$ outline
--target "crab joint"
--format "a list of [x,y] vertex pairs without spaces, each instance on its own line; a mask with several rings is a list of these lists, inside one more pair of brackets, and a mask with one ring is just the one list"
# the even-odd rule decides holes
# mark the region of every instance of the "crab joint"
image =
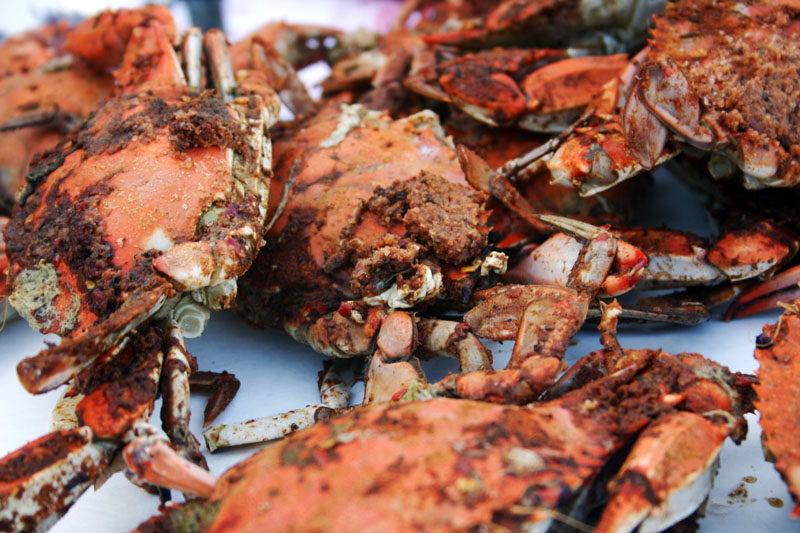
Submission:
[[217,479],[210,473],[178,455],[168,444],[156,436],[148,435],[136,439],[124,448],[123,454],[126,464],[135,477],[146,482],[159,486],[163,486],[200,497],[205,498],[210,497]]

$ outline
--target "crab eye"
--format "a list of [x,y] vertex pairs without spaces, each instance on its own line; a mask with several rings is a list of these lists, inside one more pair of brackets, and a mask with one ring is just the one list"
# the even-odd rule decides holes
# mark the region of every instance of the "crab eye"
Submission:
[[762,333],[757,336],[755,342],[757,348],[762,349],[766,349],[770,347],[774,344],[774,340],[768,335]]

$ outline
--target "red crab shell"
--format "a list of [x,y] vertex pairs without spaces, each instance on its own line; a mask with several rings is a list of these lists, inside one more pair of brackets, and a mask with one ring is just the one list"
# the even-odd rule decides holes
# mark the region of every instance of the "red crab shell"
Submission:
[[[682,481],[709,467],[726,436],[742,439],[742,405],[735,378],[725,369],[695,354],[672,355],[657,351],[627,349],[616,363],[608,352],[595,352],[581,360],[591,368],[570,376],[565,384],[569,392],[554,400],[522,407],[448,398],[365,406],[287,438],[229,470],[216,485],[208,509],[215,517],[206,531],[251,531],[265,529],[304,531],[331,530],[354,531],[467,531],[495,524],[514,530],[533,525],[548,526],[549,510],[569,511],[591,485],[604,465],[645,426],[654,423],[631,474],[647,484],[654,505],[662,504]],[[731,415],[711,420],[698,415],[714,409]],[[622,489],[623,501],[640,491],[635,485]],[[616,518],[642,521],[623,508]],[[649,469],[656,470],[657,479],[649,479]],[[603,375],[594,383],[589,375]]]
[[[63,159],[24,205],[25,220],[17,216],[9,229],[8,245],[12,278],[17,278],[24,270],[33,266],[30,262],[42,245],[47,226],[70,223],[87,231],[83,246],[46,237],[49,261],[58,273],[58,297],[55,301],[56,320],[37,316],[34,322],[44,333],[79,334],[102,317],[114,303],[113,290],[101,284],[111,275],[122,281],[141,260],[141,254],[148,250],[195,238],[198,218],[217,196],[224,196],[230,186],[226,150],[220,146],[201,147],[180,151],[170,137],[166,121],[179,107],[184,91],[176,87],[155,97],[128,95],[106,102],[81,132],[85,140],[77,150],[63,149]],[[91,263],[80,261],[83,253],[95,258]],[[190,106],[203,105],[196,96]],[[72,305],[78,294],[79,310]],[[159,126],[144,120],[161,120]]]
[[[291,315],[298,320],[297,310],[305,306],[321,312],[335,310],[341,301],[354,298],[349,284],[352,268],[348,258],[342,255],[343,246],[356,242],[363,249],[378,247],[387,234],[394,235],[400,247],[409,228],[397,221],[384,218],[361,207],[381,195],[379,191],[419,176],[423,171],[452,183],[459,195],[481,202],[486,199],[467,185],[452,146],[445,138],[434,113],[425,112],[394,122],[386,115],[357,106],[344,106],[341,110],[333,103],[312,119],[277,134],[274,146],[275,176],[270,197],[273,205],[277,204],[287,180],[292,183],[285,211],[270,230],[268,240],[271,244],[259,257],[248,275],[243,278],[239,304],[250,321],[275,325]],[[476,242],[485,242],[488,228],[477,229]],[[480,211],[476,228],[485,222],[486,212]]]
[[[104,103],[70,139],[41,159],[18,196],[22,204],[6,230],[12,305],[39,331],[69,336],[73,340],[19,364],[20,378],[29,390],[40,392],[68,380],[69,359],[84,361],[73,372],[115,341],[118,335],[156,311],[170,295],[235,279],[249,264],[261,240],[269,170],[262,168],[262,136],[271,112],[261,94],[243,91],[230,104],[214,91],[192,92],[186,83],[167,32],[156,24],[134,29],[123,64],[116,77],[122,88],[116,96]],[[224,56],[224,37],[219,33],[207,39],[206,47]],[[210,306],[228,306],[235,291],[231,293]]]
[[30,169],[35,154],[49,150],[56,146],[72,128],[77,127],[112,92],[114,81],[107,68],[118,67],[133,28],[157,20],[172,41],[175,37],[175,28],[170,12],[162,6],[148,6],[133,10],[106,11],[85,21],[73,28],[66,22],[53,23],[9,39],[0,46],[0,124],[6,125],[31,121],[31,124],[0,132],[0,207],[10,208],[14,192],[19,186]]

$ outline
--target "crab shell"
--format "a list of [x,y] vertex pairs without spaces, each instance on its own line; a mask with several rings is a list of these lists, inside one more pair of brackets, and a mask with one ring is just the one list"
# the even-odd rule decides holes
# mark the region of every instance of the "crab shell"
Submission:
[[118,66],[133,28],[157,21],[166,32],[170,41],[175,39],[175,26],[169,11],[162,6],[147,6],[132,10],[105,11],[73,27],[63,21],[47,25],[11,38],[0,46],[0,130],[0,189],[0,208],[10,210],[14,194],[35,162],[34,155],[54,148],[70,130],[79,126],[112,91],[114,81],[107,69]]
[[[279,134],[274,146],[276,175],[271,196],[273,204],[288,180],[292,183],[285,210],[268,234],[269,245],[259,257],[248,275],[243,277],[241,295],[236,304],[248,320],[261,325],[298,324],[338,308],[342,301],[363,297],[381,297],[375,285],[360,291],[352,285],[359,262],[346,254],[353,253],[361,258],[372,253],[386,253],[383,277],[388,279],[410,266],[397,259],[397,253],[414,255],[421,246],[436,250],[443,268],[470,265],[486,245],[488,229],[482,225],[488,215],[480,206],[486,198],[467,186],[451,143],[445,137],[435,114],[425,111],[404,119],[392,121],[387,115],[355,105],[329,106],[311,120],[296,126],[296,130]],[[438,187],[438,193],[455,195],[456,199],[436,201],[422,193],[422,204],[411,208],[410,213],[445,218],[417,219],[419,223],[412,233],[411,223],[366,207],[371,202],[393,204],[397,198],[417,194],[411,190],[415,187]],[[438,232],[447,222],[446,215],[462,202],[475,210],[474,214],[461,213],[467,231],[453,236]],[[431,263],[434,292],[421,295],[421,299],[433,298],[441,288],[437,266]],[[420,264],[411,259],[414,268]]]
[[800,386],[797,381],[798,368],[800,361],[800,316],[798,316],[798,300],[794,300],[786,309],[777,324],[765,326],[763,332],[756,339],[755,357],[759,362],[758,378],[759,382],[755,389],[758,396],[756,406],[761,414],[760,422],[764,436],[763,440],[765,452],[785,481],[795,501],[795,506],[791,513],[795,518],[800,517],[800,452],[796,444],[800,438]]
[[627,46],[635,46],[642,42],[651,16],[662,9],[665,4],[664,0],[613,0],[606,2],[600,7],[590,2],[554,0],[505,0],[497,5],[482,17],[463,21],[456,31],[445,31],[424,37],[427,42],[441,44],[450,43],[465,47],[507,46],[512,45],[547,46],[584,46],[602,50],[611,48],[618,50]]
[[[654,419],[659,430],[645,431],[645,441],[632,454],[620,482],[636,477],[647,484],[652,512],[634,515],[626,508],[606,519],[636,524],[645,519],[664,528],[690,513],[703,499],[693,495],[677,514],[663,508],[676,487],[693,487],[696,480],[705,485],[707,473],[725,437],[733,432],[729,420],[743,421],[732,377],[725,370],[695,354],[672,355],[644,350],[627,350],[618,365],[610,365],[608,377],[582,384],[589,374],[570,375],[567,390],[577,383],[578,389],[559,398],[539,405],[522,407],[453,399],[438,399],[366,406],[283,440],[231,469],[219,480],[207,508],[215,516],[207,531],[294,530],[467,531],[494,523],[512,529],[546,530],[552,518],[545,510],[571,511],[571,507],[586,504],[580,497],[593,485],[600,470],[622,446]],[[700,412],[716,409],[732,414],[712,421],[691,412],[678,412],[671,407],[678,401],[684,409]],[[585,358],[589,365],[604,367],[608,352],[595,352]],[[641,487],[632,486],[622,489],[622,500],[636,501]],[[619,531],[619,524],[603,531]]]
[[[113,80],[110,75],[68,66],[60,69],[41,69],[29,74],[6,77],[0,81],[0,124],[12,124],[16,121],[37,120],[40,125],[25,127],[0,132],[0,199],[10,211],[14,191],[20,186],[30,169],[35,155],[53,149],[65,136],[65,131],[74,123],[79,123],[93,111],[99,103],[111,93]],[[31,117],[31,109],[35,110],[35,116]]]
[[[462,110],[477,120],[493,126],[514,124],[523,129],[539,132],[560,132],[576,119],[595,93],[607,82],[618,75],[627,65],[627,55],[571,57],[571,50],[547,49],[495,49],[488,51],[466,54],[447,60],[448,53],[437,50],[433,52],[434,57],[444,56],[433,66],[421,70],[404,83],[407,87],[432,98],[448,102]],[[434,82],[432,87],[420,83],[424,77]]]
[[65,21],[57,21],[17,35],[10,36],[0,44],[0,78],[25,74],[33,72],[56,56],[62,45],[67,32],[71,30],[69,23]]
[[[39,161],[19,195],[21,207],[6,230],[12,305],[39,331],[79,338],[86,335],[101,338],[129,323],[137,323],[160,308],[166,297],[179,291],[198,290],[197,298],[213,307],[227,306],[235,293],[235,278],[247,268],[259,245],[266,210],[269,164],[263,155],[265,126],[271,122],[263,94],[246,93],[227,104],[219,93],[189,90],[166,32],[158,24],[134,29],[122,67],[115,76],[123,89],[104,105],[65,143]],[[23,382],[36,391],[59,383],[31,384],[40,378],[22,375],[31,370],[23,361],[20,371]],[[214,33],[213,42],[224,47],[224,37]]]
[[656,28],[652,30],[651,49],[633,87],[624,112],[625,133],[633,153],[644,168],[651,168],[659,159],[668,135],[702,149],[720,152],[732,159],[742,170],[746,188],[792,187],[800,183],[800,139],[796,103],[800,90],[799,44],[800,26],[800,8],[790,2],[754,1],[747,2],[677,2],[669,5],[664,14],[656,17]]

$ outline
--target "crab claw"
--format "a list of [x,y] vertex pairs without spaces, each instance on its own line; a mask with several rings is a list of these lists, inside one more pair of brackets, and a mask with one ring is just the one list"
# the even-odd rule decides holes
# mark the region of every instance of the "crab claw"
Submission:
[[27,444],[21,448],[0,459],[0,522],[4,529],[20,531],[30,529],[31,525],[51,523],[63,514],[86,489],[107,465],[116,446],[108,443],[92,443],[92,430],[86,426],[75,429],[53,432]]
[[[139,437],[126,446],[123,451],[123,455],[126,465],[136,478],[157,486],[165,486],[169,488],[179,490],[184,493],[205,498],[210,497],[216,482],[214,475],[182,457],[164,441],[153,435]],[[180,483],[174,481],[179,479]]]
[[[529,254],[512,270],[506,275],[508,279],[531,283],[553,284],[578,288],[577,282],[585,288],[597,291],[604,296],[616,296],[632,289],[643,276],[648,265],[648,256],[637,247],[621,239],[606,236],[589,228],[590,233],[585,232],[583,226],[575,226],[571,228],[583,238],[596,233],[590,242],[602,252],[606,251],[614,261],[586,261],[587,257],[582,255],[584,249],[591,250],[576,238],[564,233],[556,233]],[[585,261],[587,270],[582,279],[573,279],[573,267],[580,261]],[[546,219],[558,223],[554,218]]]
[[[671,59],[665,59],[663,63],[651,64],[644,67],[640,73],[638,81],[632,90],[637,93],[637,98],[662,123],[693,144],[702,148],[709,148],[715,139],[707,128],[700,124],[701,110],[699,98],[691,89],[688,81]],[[627,108],[624,120],[628,119]],[[658,154],[650,154],[657,156],[651,160],[657,159]]]
[[622,117],[623,130],[625,135],[625,140],[630,154],[634,156],[643,169],[649,170],[655,167],[664,149],[668,135],[668,130],[649,109],[644,103],[639,91],[633,90],[626,103]]
[[715,424],[700,415],[689,412],[677,412],[665,416],[646,429],[638,439],[617,476],[609,484],[611,497],[594,532],[601,533],[639,531],[660,531],[676,523],[690,514],[702,503],[711,488],[714,472],[714,465],[729,431],[725,425]]
[[780,302],[789,302],[800,298],[800,288],[798,284],[800,280],[800,265],[780,273],[771,279],[741,293],[730,305],[723,316],[727,320],[744,317],[767,310],[780,308]]
[[761,222],[744,229],[728,233],[716,242],[708,252],[708,261],[724,272],[732,281],[747,279],[761,275],[790,260],[796,254],[798,246],[796,241],[788,237],[782,232],[766,222]]
[[193,371],[189,377],[189,382],[192,392],[199,392],[208,394],[209,398],[204,411],[203,427],[213,422],[219,414],[223,412],[236,395],[240,386],[240,381],[232,374],[224,371],[220,373],[208,371]]

